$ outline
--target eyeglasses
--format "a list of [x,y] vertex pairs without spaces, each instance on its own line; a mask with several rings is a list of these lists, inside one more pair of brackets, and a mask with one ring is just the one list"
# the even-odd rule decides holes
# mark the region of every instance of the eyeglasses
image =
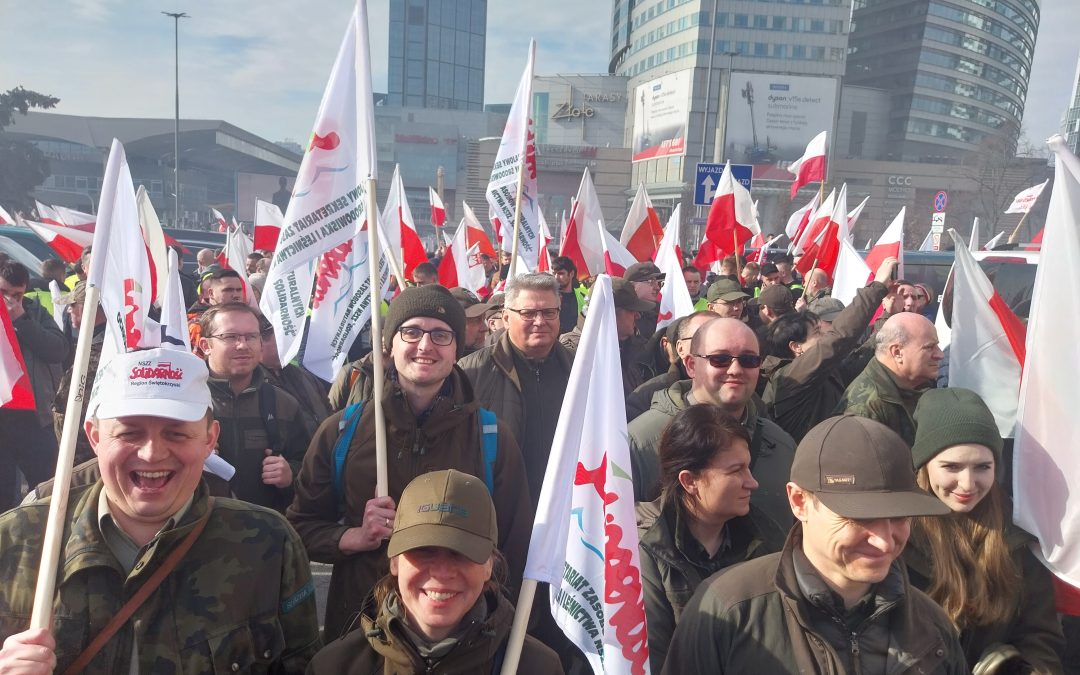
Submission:
[[706,359],[712,367],[719,369],[728,369],[736,359],[741,367],[747,369],[754,369],[759,368],[763,360],[761,356],[756,354],[745,354],[735,355],[723,353],[714,355],[694,354],[695,357]]
[[454,332],[446,329],[437,329],[427,330],[413,326],[407,326],[399,328],[398,332],[402,340],[407,343],[417,343],[421,341],[426,333],[433,343],[438,346],[448,346],[452,344],[455,338]]
[[544,320],[549,321],[557,319],[560,313],[560,308],[520,309],[506,307],[507,310],[515,313],[523,320],[527,322],[531,322],[535,321],[537,317],[542,317]]
[[219,340],[228,344],[233,345],[243,342],[261,342],[262,337],[261,333],[226,333],[207,336]]

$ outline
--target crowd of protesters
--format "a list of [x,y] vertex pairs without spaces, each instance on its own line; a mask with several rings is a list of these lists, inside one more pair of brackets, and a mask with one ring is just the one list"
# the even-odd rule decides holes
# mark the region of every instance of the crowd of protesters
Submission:
[[[496,672],[503,658],[542,483],[590,298],[590,283],[569,258],[553,258],[551,272],[509,276],[508,262],[483,256],[488,284],[480,292],[439,286],[437,264],[417,265],[407,286],[380,307],[384,372],[378,373],[364,332],[332,384],[277,356],[272,325],[254,309],[269,262],[256,251],[241,274],[204,249],[185,285],[191,349],[163,367],[184,369],[179,391],[163,394],[130,385],[133,360],[168,359],[169,349],[111,356],[99,371],[106,317],[97,316],[57,593],[54,630],[27,630],[33,584],[69,387],[90,251],[67,279],[53,262],[43,272],[65,284],[66,318],[59,324],[29,289],[29,269],[0,259],[0,286],[38,405],[34,411],[0,411],[0,571],[0,672],[48,673],[78,665],[90,672]],[[1080,673],[1077,619],[1056,614],[1051,576],[1030,551],[1033,537],[1012,523],[1008,485],[998,480],[1006,446],[985,403],[968,389],[938,388],[943,358],[934,326],[922,313],[935,298],[928,287],[895,279],[897,260],[888,258],[848,306],[829,296],[828,276],[817,269],[800,279],[787,256],[760,263],[723,259],[717,274],[688,265],[681,270],[696,311],[658,330],[658,293],[668,280],[652,262],[637,263],[612,282],[623,391],[593,392],[625,401],[651,667],[654,673]],[[519,673],[587,672],[587,663],[552,621],[544,587],[537,594]],[[384,417],[389,494],[376,496],[376,408]],[[309,560],[333,565],[325,613],[317,617]],[[166,570],[120,625],[106,627],[153,570]],[[203,463],[210,454],[226,461],[229,472]],[[374,378],[383,378],[382,400],[374,400]]]

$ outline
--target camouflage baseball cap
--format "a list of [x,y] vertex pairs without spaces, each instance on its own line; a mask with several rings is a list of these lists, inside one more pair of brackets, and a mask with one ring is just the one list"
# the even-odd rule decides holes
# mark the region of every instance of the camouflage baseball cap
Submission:
[[494,505],[483,481],[469,474],[450,469],[423,474],[412,480],[403,492],[397,506],[394,528],[388,547],[388,556],[393,557],[414,549],[426,547],[438,547],[450,549],[479,564],[487,562],[499,538]]

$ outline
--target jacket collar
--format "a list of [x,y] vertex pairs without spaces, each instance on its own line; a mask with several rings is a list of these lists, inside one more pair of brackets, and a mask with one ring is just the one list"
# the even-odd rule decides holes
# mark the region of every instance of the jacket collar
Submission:
[[875,358],[872,358],[867,366],[865,371],[874,384],[877,390],[879,398],[888,402],[903,405],[904,401],[901,392],[901,387],[889,370]]
[[[513,347],[509,337],[508,331],[504,331],[501,337],[492,347],[492,358],[497,367],[510,379],[519,392],[523,389],[514,364]],[[557,339],[548,358],[555,358],[559,365],[568,373],[572,366],[572,357],[569,351]]]

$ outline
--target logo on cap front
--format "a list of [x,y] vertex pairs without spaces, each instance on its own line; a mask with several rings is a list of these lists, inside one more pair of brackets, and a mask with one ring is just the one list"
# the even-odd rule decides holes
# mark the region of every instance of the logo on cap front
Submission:
[[139,361],[137,365],[132,367],[128,379],[129,386],[165,385],[174,387],[179,385],[175,382],[182,380],[184,376],[184,370],[180,367],[173,367],[171,362]]
[[855,485],[856,481],[855,476],[851,474],[842,474],[838,475],[825,475],[825,485]]
[[464,507],[454,504],[444,502],[419,505],[417,513],[432,512],[438,512],[449,513],[460,517],[467,518],[469,514],[468,510]]

